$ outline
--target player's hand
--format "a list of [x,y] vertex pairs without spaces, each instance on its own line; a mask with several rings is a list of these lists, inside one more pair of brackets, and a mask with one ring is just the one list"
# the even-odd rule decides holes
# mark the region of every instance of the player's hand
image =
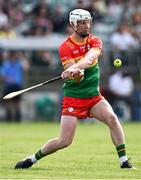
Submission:
[[[64,79],[76,79],[80,77],[82,77],[82,71],[80,69],[76,68],[73,68],[71,67],[67,69],[62,73],[61,77]],[[84,74],[83,73],[83,75],[84,75]]]

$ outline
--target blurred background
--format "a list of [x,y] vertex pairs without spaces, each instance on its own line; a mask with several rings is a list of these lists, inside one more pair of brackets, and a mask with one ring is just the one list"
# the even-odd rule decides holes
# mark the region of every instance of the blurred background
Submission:
[[[103,53],[100,58],[101,80],[101,92],[111,104],[114,110],[122,121],[141,121],[141,0],[70,0],[0,0],[0,95],[1,97],[10,92],[35,85],[57,76],[62,72],[62,66],[58,54],[58,47],[72,31],[68,23],[68,13],[75,8],[82,8],[90,11],[93,18],[92,32],[103,40],[104,46]],[[42,121],[59,121],[61,109],[62,87],[63,81],[60,80],[24,94],[10,101],[0,101],[0,122],[19,122]],[[115,68],[113,65],[113,60],[117,58],[122,59],[122,68]]]

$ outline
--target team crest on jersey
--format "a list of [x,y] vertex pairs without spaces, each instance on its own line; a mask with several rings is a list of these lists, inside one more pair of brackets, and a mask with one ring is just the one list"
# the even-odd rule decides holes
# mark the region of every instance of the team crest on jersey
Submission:
[[74,110],[74,108],[70,107],[68,109],[69,112],[73,112]]

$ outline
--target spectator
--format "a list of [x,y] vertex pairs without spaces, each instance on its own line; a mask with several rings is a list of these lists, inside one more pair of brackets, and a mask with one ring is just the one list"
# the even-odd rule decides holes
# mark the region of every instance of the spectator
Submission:
[[[24,81],[23,76],[23,70],[27,71],[29,67],[28,63],[22,55],[15,51],[11,51],[10,50],[8,59],[5,60],[2,66],[1,75],[4,85],[4,95],[5,95],[14,91],[17,91],[21,89],[23,85]],[[8,122],[10,122],[13,120],[17,122],[20,122],[21,120],[21,113],[20,104],[21,96],[18,96],[12,99],[7,102],[4,102],[4,104],[6,112],[6,116],[5,120]]]
[[124,12],[125,1],[123,0],[113,0],[108,4],[108,8],[107,12],[109,16],[113,17],[116,21],[120,21]]
[[118,27],[117,31],[113,33],[111,37],[111,41],[112,47],[113,47],[118,50],[127,50],[132,48],[136,48],[138,45],[137,41],[135,41],[137,40],[133,38],[135,37],[133,37],[128,25],[126,24],[122,24]]
[[79,9],[86,9],[86,11],[89,7],[90,3],[90,1],[82,0],[76,0],[75,3],[74,7],[72,8]]
[[138,0],[134,1],[130,0],[126,2],[126,7],[125,16],[126,16],[129,21],[130,19],[134,13],[141,13],[141,0]]
[[102,16],[105,15],[106,15],[107,11],[107,6],[105,2],[106,1],[100,0],[92,0],[92,5],[93,3],[96,10],[97,8],[97,10]]
[[16,33],[13,29],[10,23],[5,24],[7,25],[3,25],[3,26],[0,30],[0,38],[5,38],[9,39],[14,38],[16,37]]
[[112,103],[113,109],[117,101],[121,100],[122,101],[130,108],[130,112],[131,112],[132,106],[132,97],[134,89],[134,83],[132,78],[128,72],[124,72],[120,70],[115,72],[110,76],[109,80],[108,85],[110,93],[109,94],[109,98],[111,105]]
[[34,7],[31,13],[33,16],[39,16],[39,14],[40,14],[42,10],[40,9],[45,9],[46,13],[46,17],[49,18],[52,13],[51,10],[52,9],[49,5],[47,0],[39,0],[41,1],[36,1],[38,2]]
[[110,40],[111,44],[112,54],[113,52],[112,56],[113,56],[112,58],[114,59],[118,57],[122,59],[123,63],[123,65],[128,65],[127,59],[128,61],[129,52],[131,56],[131,54],[133,50],[133,49],[137,49],[139,45],[137,39],[133,37],[133,36],[130,30],[128,25],[126,24],[121,24],[118,28],[116,32],[113,33]]
[[90,5],[88,9],[91,13],[93,18],[94,18],[94,20],[95,22],[100,21],[101,21],[103,17],[106,12],[106,6],[103,1],[92,0]]
[[50,66],[52,64],[51,59],[52,59],[51,54],[49,51],[40,50],[42,51],[33,51],[31,56],[31,60],[33,65],[44,66]]
[[49,31],[52,31],[52,23],[48,17],[47,16],[47,12],[46,7],[42,7],[39,11],[38,15],[34,17],[36,18],[34,20],[35,24],[38,24],[36,25],[46,27],[51,30]]
[[113,74],[112,74],[109,80],[109,88],[112,93],[118,96],[125,97],[130,97],[133,91],[134,87],[134,85],[132,84],[134,84],[132,79],[128,72],[117,71]]
[[67,24],[67,16],[64,11],[62,7],[60,6],[62,5],[57,5],[54,10],[54,12],[52,18],[53,28],[54,32],[60,33],[64,33],[65,31],[65,27]]
[[132,15],[132,19],[131,26],[132,32],[135,38],[139,39],[139,40],[141,44],[141,12],[139,13],[135,13]]
[[[0,74],[1,74],[3,63],[3,52],[1,48],[0,50]],[[0,83],[2,79],[0,75]]]
[[[43,7],[43,4],[39,4],[38,6],[34,8],[33,13],[34,16],[33,17],[31,21],[31,26],[28,31],[29,32],[24,33],[27,35],[41,36],[45,36],[51,33],[52,33],[53,29],[53,24],[49,17],[48,12],[48,10],[46,6],[44,5]],[[37,11],[35,15],[34,14],[35,9],[37,9]]]
[[0,27],[1,27],[7,24],[8,22],[8,17],[3,11],[2,7],[0,5]]
[[16,1],[15,4],[14,3],[12,7],[13,11],[11,10],[9,13],[10,17],[9,17],[13,23],[14,26],[17,26],[21,24],[25,19],[25,15],[22,8],[22,3],[21,3],[18,1]]
[[[41,32],[41,33],[38,34],[38,33],[37,34],[38,36],[40,35],[44,35],[44,36],[52,32],[53,30],[53,24],[49,17],[46,15],[48,14],[46,6],[41,6],[39,10],[36,12],[38,12],[33,18],[32,23],[32,27],[36,27],[37,32]],[[36,36],[36,33],[35,34]]]
[[25,19],[25,14],[23,10],[23,2],[21,1],[16,0],[14,1],[5,1],[4,5],[3,6],[4,11],[7,15],[9,19],[9,22],[12,23],[13,26],[15,27],[21,24]]

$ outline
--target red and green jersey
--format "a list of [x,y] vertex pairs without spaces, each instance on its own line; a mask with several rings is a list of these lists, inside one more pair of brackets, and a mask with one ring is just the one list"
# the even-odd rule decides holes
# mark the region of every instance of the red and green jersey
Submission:
[[[80,98],[87,98],[100,95],[99,94],[99,76],[100,76],[99,72],[98,59],[95,59],[92,66],[84,70],[84,78],[79,83],[74,80],[65,80],[65,82],[63,86],[64,92],[64,96]],[[63,65],[67,65],[65,64],[72,62],[70,61],[75,61],[76,63],[81,60],[91,48],[98,49],[102,50],[102,43],[101,39],[91,34],[90,33],[88,37],[85,42],[86,43],[80,44],[78,43],[73,41],[70,36],[60,47],[59,50],[59,54]]]

